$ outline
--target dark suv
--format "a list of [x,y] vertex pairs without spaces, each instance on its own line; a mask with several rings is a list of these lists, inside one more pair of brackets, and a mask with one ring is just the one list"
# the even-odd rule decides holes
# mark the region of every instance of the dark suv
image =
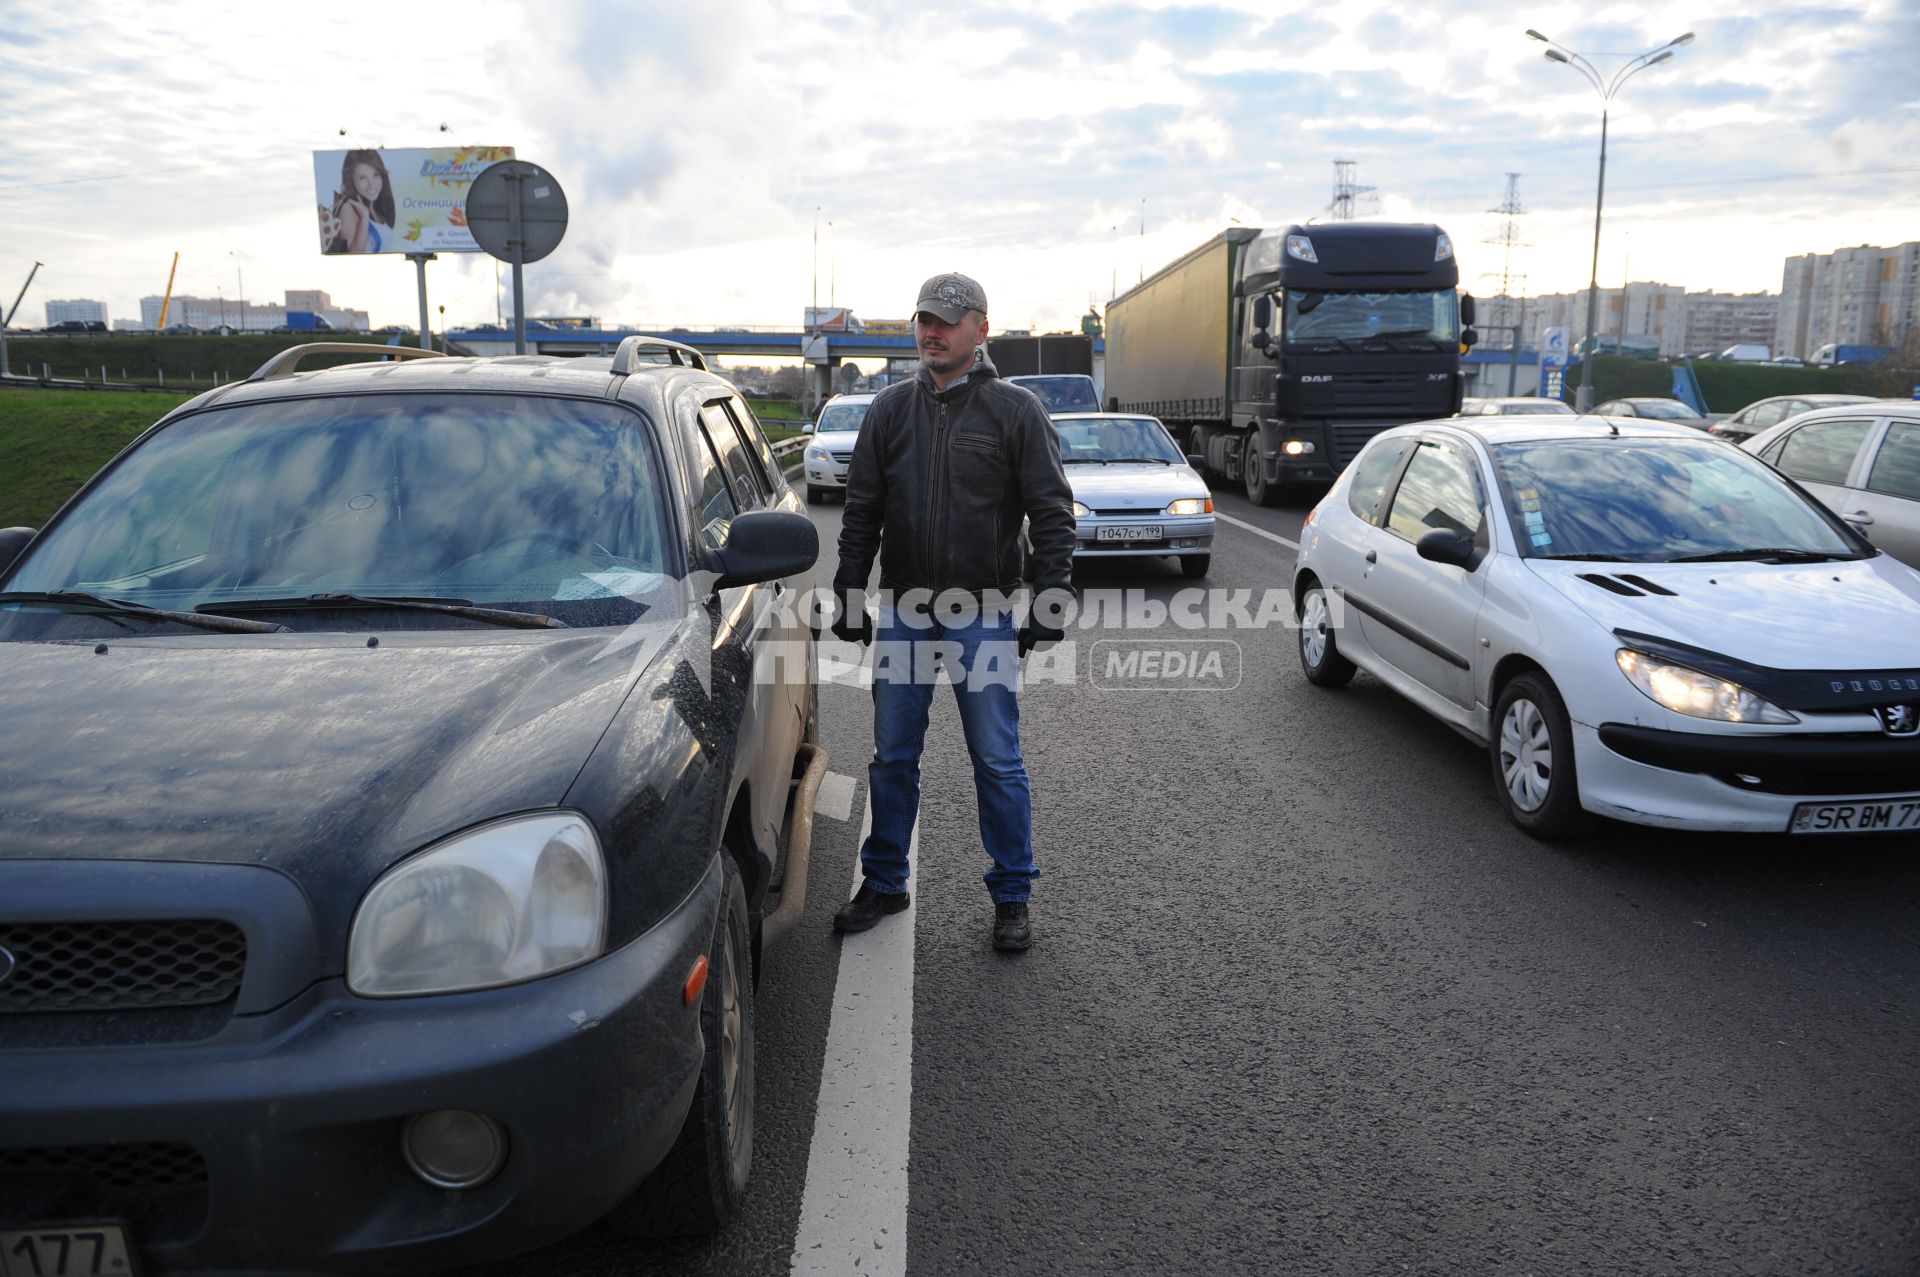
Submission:
[[[225,1271],[411,1270],[498,1258],[555,1240],[604,1215],[646,1234],[706,1230],[726,1220],[744,1191],[753,1143],[753,958],[795,920],[804,902],[813,797],[827,764],[814,739],[813,638],[793,606],[817,558],[817,538],[744,402],[687,347],[634,337],[610,359],[450,358],[390,346],[303,346],[169,414],[93,478],[43,529],[0,533],[0,1242],[7,1272]],[[301,373],[302,361],[345,353],[386,360]]]

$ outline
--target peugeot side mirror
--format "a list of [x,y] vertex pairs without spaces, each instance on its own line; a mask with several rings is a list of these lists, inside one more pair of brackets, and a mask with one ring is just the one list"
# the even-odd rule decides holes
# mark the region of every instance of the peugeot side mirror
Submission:
[[715,590],[760,583],[797,574],[812,569],[820,554],[817,527],[806,516],[792,512],[763,510],[745,513],[733,519],[726,542],[715,554],[722,571],[714,586]]
[[0,571],[10,567],[37,534],[37,529],[26,527],[13,527],[0,530]]
[[1456,530],[1442,528],[1431,530],[1422,535],[1416,544],[1416,551],[1421,559],[1471,570],[1475,551],[1474,543]]
[[1460,317],[1463,325],[1472,325],[1476,320],[1476,303],[1474,297],[1470,294],[1462,294],[1460,300]]

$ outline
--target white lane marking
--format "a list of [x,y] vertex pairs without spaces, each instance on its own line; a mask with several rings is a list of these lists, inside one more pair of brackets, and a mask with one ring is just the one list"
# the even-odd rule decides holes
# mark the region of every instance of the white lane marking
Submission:
[[820,784],[814,805],[814,812],[818,815],[841,821],[847,820],[851,813],[856,786],[855,778],[848,775],[829,771]]
[[[808,1277],[905,1277],[911,1101],[915,902],[869,931],[843,937],[806,1179],[790,1271]],[[910,869],[917,868],[918,820],[907,852]],[[870,794],[860,823],[862,843],[872,825]],[[856,864],[854,890],[862,879]]]
[[1297,551],[1299,547],[1297,542],[1232,516],[1216,511],[1215,518]]

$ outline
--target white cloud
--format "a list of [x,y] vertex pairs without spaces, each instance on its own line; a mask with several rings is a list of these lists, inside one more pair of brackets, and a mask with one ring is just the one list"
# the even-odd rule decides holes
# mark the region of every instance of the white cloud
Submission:
[[[1229,224],[1300,220],[1324,212],[1333,158],[1356,158],[1385,215],[1437,221],[1454,231],[1470,281],[1500,264],[1486,239],[1507,171],[1521,171],[1528,248],[1516,264],[1535,291],[1578,287],[1588,272],[1599,100],[1575,73],[1544,63],[1519,28],[1531,22],[1612,65],[1677,33],[1673,11],[1653,3],[1551,4],[1522,16],[1492,1],[1412,12],[1398,6],[1092,4],[926,11],[859,0],[468,4],[461,20],[402,31],[348,12],[202,1],[126,14],[45,0],[12,0],[0,63],[1,290],[45,261],[23,320],[48,296],[99,296],[128,316],[181,252],[180,291],[274,297],[285,288],[320,287],[388,322],[415,319],[414,271],[401,259],[322,259],[313,249],[309,152],[341,144],[436,145],[443,121],[463,143],[512,143],[566,186],[574,218],[562,249],[526,271],[534,309],[661,323],[794,323],[813,293],[816,208],[820,212],[819,295],[880,318],[903,315],[919,280],[940,269],[968,269],[988,285],[1001,326],[1057,325]],[[1866,0],[1842,10],[1695,0],[1697,43],[1625,87],[1613,112],[1602,272],[1722,289],[1777,288],[1783,257],[1842,244],[1916,239],[1919,173],[1857,173],[1900,166],[1920,139],[1920,103],[1887,100],[1920,48],[1910,0]],[[493,318],[493,263],[446,254],[429,269],[433,298],[455,322]],[[1799,172],[1823,177],[1752,183],[1750,177]]]

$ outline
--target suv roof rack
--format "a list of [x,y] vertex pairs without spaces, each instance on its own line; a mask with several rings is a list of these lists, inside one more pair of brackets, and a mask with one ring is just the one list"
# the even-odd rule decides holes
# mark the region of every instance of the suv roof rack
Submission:
[[247,381],[254,382],[278,379],[293,375],[306,360],[323,355],[358,354],[403,358],[448,357],[437,351],[423,348],[342,342],[318,342],[298,345],[279,352],[265,363]]
[[650,362],[641,357],[647,354],[665,353],[672,364],[692,367],[702,371],[709,371],[705,355],[689,345],[657,337],[634,335],[622,339],[613,357],[611,375],[624,377],[631,374],[642,364]]

